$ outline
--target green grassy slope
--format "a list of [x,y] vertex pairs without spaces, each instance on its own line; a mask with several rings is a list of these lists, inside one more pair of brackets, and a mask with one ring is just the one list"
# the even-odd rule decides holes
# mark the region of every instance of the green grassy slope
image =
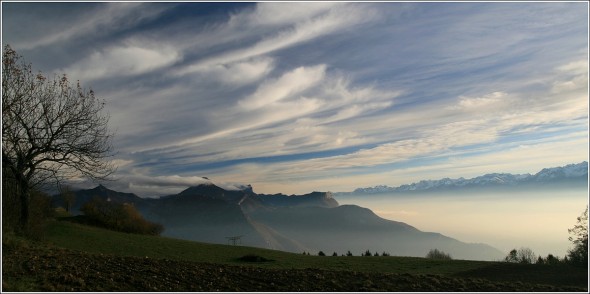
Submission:
[[[88,252],[154,258],[164,258],[176,260],[230,264],[244,264],[236,259],[248,254],[254,254],[275,261],[266,263],[257,263],[256,266],[284,269],[296,268],[300,269],[309,268],[320,268],[330,270],[351,270],[367,272],[412,273],[450,274],[477,269],[490,264],[489,262],[460,260],[446,261],[441,261],[412,257],[368,257],[354,256],[350,257],[342,256],[335,257],[329,256],[319,257],[251,247],[211,244],[168,238],[123,233],[62,221],[52,222],[48,229],[47,240],[55,246]],[[325,254],[331,255],[332,251]]]
[[[52,221],[48,224],[44,243],[30,244],[24,239],[9,240],[3,239],[3,290],[32,291],[47,290],[58,291],[213,291],[218,290],[239,291],[458,291],[582,291],[588,288],[587,269],[564,265],[552,266],[512,264],[497,262],[457,260],[443,261],[412,257],[394,257],[328,256],[311,256],[250,247],[209,244],[162,237],[129,234],[63,221]],[[238,258],[252,254],[271,260],[267,262],[244,262]],[[164,288],[152,288],[156,283]]]

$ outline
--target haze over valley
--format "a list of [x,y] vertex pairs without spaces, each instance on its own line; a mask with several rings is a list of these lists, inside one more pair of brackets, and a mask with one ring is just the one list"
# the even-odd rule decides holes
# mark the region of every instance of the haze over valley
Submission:
[[[367,250],[401,256],[422,256],[431,249],[441,249],[458,259],[499,260],[513,248],[530,247],[538,254],[564,256],[569,246],[567,231],[588,199],[588,162],[560,167],[544,169],[533,175],[515,175],[503,173],[486,174],[472,179],[448,179],[424,181],[398,187],[359,188],[352,192],[315,192],[303,195],[257,194],[251,185],[226,185],[202,177],[198,184],[177,194],[153,198],[142,198],[134,194],[114,191],[101,185],[93,189],[77,191],[72,213],[78,214],[81,206],[96,197],[109,201],[134,204],[148,220],[162,224],[165,236],[212,243],[224,244],[230,241],[230,237],[239,237],[239,244],[293,252],[337,252],[343,254],[349,251],[359,255]],[[64,206],[60,197],[55,196],[55,205]]]
[[355,204],[372,209],[379,216],[412,224],[421,230],[434,231],[468,242],[482,242],[506,252],[514,248],[529,247],[536,253],[545,256],[549,253],[563,257],[571,246],[567,229],[572,227],[581,210],[588,202],[588,162],[584,162],[561,167],[544,169],[534,174],[516,175],[501,173],[486,174],[470,179],[445,179],[430,181],[423,181],[397,187],[380,186],[369,188],[359,188],[352,192],[335,194],[340,204]]

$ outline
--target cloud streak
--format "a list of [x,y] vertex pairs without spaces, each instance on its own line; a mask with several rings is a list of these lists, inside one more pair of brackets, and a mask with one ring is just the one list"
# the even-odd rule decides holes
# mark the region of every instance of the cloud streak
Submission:
[[179,59],[179,53],[170,47],[164,47],[158,48],[157,44],[129,44],[127,45],[114,47],[92,53],[88,58],[62,71],[69,73],[73,76],[89,81],[100,78],[118,78],[125,76],[139,75],[157,70],[163,67],[170,65]]

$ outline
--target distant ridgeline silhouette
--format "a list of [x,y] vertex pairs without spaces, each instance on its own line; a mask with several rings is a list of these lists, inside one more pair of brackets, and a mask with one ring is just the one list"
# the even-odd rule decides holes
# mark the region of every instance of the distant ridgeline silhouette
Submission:
[[393,187],[382,185],[365,188],[358,188],[351,192],[342,192],[334,193],[335,196],[342,196],[366,194],[391,193],[426,192],[431,192],[466,189],[497,188],[511,188],[520,187],[524,188],[539,187],[573,187],[587,187],[588,179],[588,162],[585,161],[577,164],[571,164],[561,167],[545,168],[533,175],[527,174],[493,173],[480,176],[470,179],[461,178],[455,179],[445,178],[438,180],[423,180],[415,183],[402,185],[397,187]]
[[[111,190],[101,185],[93,189],[75,191],[76,198],[71,211],[77,214],[83,204],[95,197],[117,202],[131,203],[140,211],[147,220],[161,224],[166,228],[161,235],[172,237],[211,243],[228,244],[228,237],[240,236],[241,245],[275,249],[300,253],[304,251],[315,252],[319,251],[344,253],[350,251],[357,255],[368,250],[382,252],[388,252],[392,255],[407,256],[422,256],[432,248],[437,248],[459,259],[495,260],[502,258],[504,254],[498,250],[485,244],[468,244],[437,233],[423,232],[407,224],[381,218],[368,209],[353,205],[339,205],[330,192],[315,192],[303,195],[286,195],[282,194],[268,195],[255,193],[251,186],[243,186],[236,189],[224,189],[210,182],[189,188],[177,194],[156,198],[143,198],[131,193],[123,193]],[[57,194],[53,199],[55,205],[64,205]]]

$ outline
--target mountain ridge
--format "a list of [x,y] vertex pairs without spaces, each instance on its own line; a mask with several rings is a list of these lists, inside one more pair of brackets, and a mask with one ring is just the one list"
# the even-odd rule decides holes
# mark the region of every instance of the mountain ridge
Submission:
[[339,192],[333,193],[337,196],[342,196],[356,194],[402,193],[404,192],[425,191],[450,190],[468,188],[495,187],[513,187],[531,185],[553,184],[577,182],[583,183],[588,181],[588,162],[584,161],[576,164],[569,164],[561,167],[545,168],[535,174],[491,173],[469,179],[461,177],[456,179],[444,178],[437,180],[423,180],[410,184],[406,184],[395,187],[391,187],[386,185],[380,185],[372,187],[358,188],[351,192]]
[[[131,203],[149,220],[160,223],[165,227],[164,236],[220,244],[227,243],[228,238],[234,236],[243,237],[244,245],[294,252],[334,251],[339,252],[372,250],[389,252],[394,255],[405,256],[423,256],[429,249],[437,248],[459,259],[479,259],[496,260],[503,257],[503,253],[485,243],[466,243],[436,232],[421,231],[407,223],[381,218],[369,209],[354,205],[340,205],[335,197],[344,193],[316,192],[301,195],[269,194],[257,194],[250,185],[218,184],[206,178],[176,194],[152,198],[142,198],[132,193],[117,192],[100,185],[92,189],[75,191],[77,201],[73,208],[73,213],[86,202],[98,197],[108,201]],[[455,179],[425,180],[396,187],[381,186],[355,189],[357,193],[373,194],[383,192],[433,191],[472,188],[480,189],[488,187],[519,187],[529,184],[588,183],[588,162],[552,168],[545,168],[534,174],[491,173],[469,179],[461,178]]]
[[302,195],[292,195],[276,194],[272,195],[256,194],[251,188],[227,190],[210,183],[202,183],[186,189],[177,194],[154,198],[143,198],[131,193],[124,193],[111,190],[101,185],[92,189],[75,191],[74,194],[84,196],[79,198],[75,206],[79,209],[84,203],[80,200],[89,201],[97,197],[116,202],[132,203],[142,214],[148,220],[162,224],[165,229],[162,235],[177,238],[211,243],[226,244],[229,237],[236,236],[242,237],[243,245],[294,252],[316,252],[320,250],[327,252],[345,252],[349,250],[355,252],[363,252],[368,249],[388,252],[393,255],[408,256],[423,256],[432,246],[444,250],[457,258],[495,260],[503,255],[500,251],[486,244],[465,243],[438,233],[420,231],[409,224],[381,218],[369,209],[354,205],[340,205],[330,192],[314,192]]

